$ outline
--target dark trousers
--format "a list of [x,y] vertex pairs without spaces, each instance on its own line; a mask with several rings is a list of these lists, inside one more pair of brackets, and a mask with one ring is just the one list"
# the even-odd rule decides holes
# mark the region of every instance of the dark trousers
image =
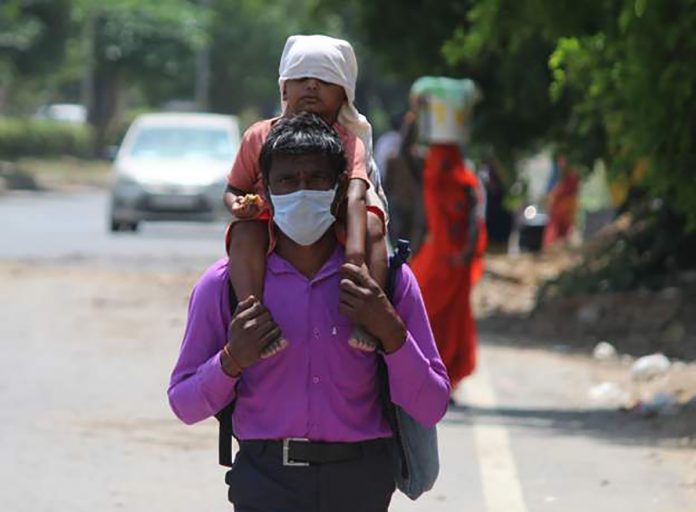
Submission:
[[225,480],[229,488],[229,499],[237,512],[386,512],[395,488],[390,457],[386,443],[382,443],[363,451],[361,456],[347,461],[314,465],[303,467],[283,466],[281,454],[262,443],[243,447],[237,454],[232,468],[227,472]]

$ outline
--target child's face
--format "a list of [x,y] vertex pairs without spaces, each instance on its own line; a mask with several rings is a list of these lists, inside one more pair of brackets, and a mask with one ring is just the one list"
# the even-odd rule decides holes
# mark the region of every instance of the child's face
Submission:
[[346,98],[344,90],[342,86],[323,81],[312,77],[296,79],[285,80],[283,91],[283,98],[287,103],[287,113],[292,114],[303,112],[311,112],[320,115],[327,121],[331,123],[335,122],[338,112]]

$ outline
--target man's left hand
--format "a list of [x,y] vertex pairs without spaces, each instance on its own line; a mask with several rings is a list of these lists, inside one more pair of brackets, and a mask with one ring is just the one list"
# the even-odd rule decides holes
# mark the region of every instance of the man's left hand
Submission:
[[389,353],[399,349],[406,339],[406,328],[391,304],[385,293],[369,274],[365,266],[360,267],[346,262],[341,268],[341,277],[340,312],[346,316],[355,323],[359,324],[381,341],[384,351]]

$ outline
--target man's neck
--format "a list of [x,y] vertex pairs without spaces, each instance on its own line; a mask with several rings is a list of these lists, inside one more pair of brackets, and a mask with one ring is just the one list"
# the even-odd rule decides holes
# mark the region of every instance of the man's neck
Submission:
[[334,229],[330,228],[318,241],[309,246],[303,246],[298,244],[279,231],[275,251],[278,255],[287,261],[302,274],[309,279],[313,278],[325,264],[333,253],[337,243]]

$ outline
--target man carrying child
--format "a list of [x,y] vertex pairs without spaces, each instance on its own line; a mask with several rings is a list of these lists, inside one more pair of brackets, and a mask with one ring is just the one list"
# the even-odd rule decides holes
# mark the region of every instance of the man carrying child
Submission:
[[[406,264],[398,270],[392,303],[365,268],[347,262],[335,219],[336,207],[342,202],[346,179],[346,161],[340,137],[322,118],[312,113],[283,117],[274,124],[261,148],[259,166],[274,221],[269,225],[276,242],[265,259],[264,302],[253,296],[242,299],[233,314],[230,308],[227,260],[221,260],[208,269],[194,288],[190,302],[188,320],[179,358],[173,371],[168,394],[173,412],[188,425],[210,417],[234,400],[233,425],[241,448],[226,478],[230,500],[238,512],[251,511],[387,511],[394,488],[393,470],[386,441],[392,434],[380,402],[377,369],[378,357],[386,362],[392,400],[423,425],[434,425],[445,413],[450,390],[446,370],[438,354],[417,283]],[[358,351],[349,345],[354,322],[358,321],[380,344],[379,352]],[[269,342],[277,338],[279,329],[288,343],[284,349],[262,357]]]

